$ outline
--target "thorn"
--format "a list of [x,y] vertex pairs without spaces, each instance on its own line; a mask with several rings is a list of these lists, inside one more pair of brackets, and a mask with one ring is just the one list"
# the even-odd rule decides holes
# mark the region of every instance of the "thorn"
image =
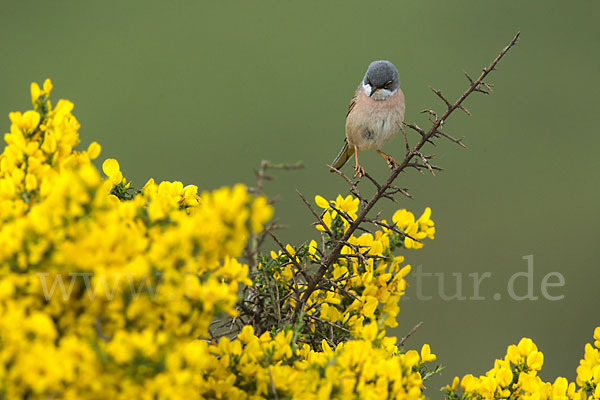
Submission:
[[422,136],[423,136],[427,133],[422,129],[416,124],[412,124],[404,122],[403,123],[404,125],[417,132]]
[[464,140],[464,136],[463,136],[459,139],[457,139],[439,130],[436,130],[435,133],[436,135],[440,135],[453,142],[464,148],[467,148],[467,146],[461,141]]
[[459,105],[458,107],[465,112],[468,116],[472,116],[472,115],[469,110],[464,107],[465,106]]
[[489,92],[493,92],[492,85],[485,83],[486,82],[481,82],[481,86],[482,84]]
[[472,87],[474,85],[474,81],[473,80],[467,72],[463,70],[463,72],[466,77],[469,81]]
[[442,92],[433,88],[430,89],[441,99],[442,99],[449,109],[453,106],[452,105],[443,95]]
[[439,119],[438,114],[434,111],[430,109],[425,109],[419,112],[422,113],[427,113],[433,116],[434,116],[436,122]]

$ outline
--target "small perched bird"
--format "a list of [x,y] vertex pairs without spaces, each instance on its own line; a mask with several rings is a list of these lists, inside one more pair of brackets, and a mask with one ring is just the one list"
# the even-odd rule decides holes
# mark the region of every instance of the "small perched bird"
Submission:
[[354,153],[355,157],[355,177],[364,175],[364,168],[358,163],[358,150],[376,150],[378,154],[385,158],[391,169],[399,164],[390,156],[381,151],[381,147],[387,142],[401,129],[401,125],[404,118],[405,108],[404,94],[400,88],[400,82],[398,70],[391,62],[384,60],[371,62],[349,105],[345,124],[346,137],[344,146],[332,164],[333,168],[340,169]]

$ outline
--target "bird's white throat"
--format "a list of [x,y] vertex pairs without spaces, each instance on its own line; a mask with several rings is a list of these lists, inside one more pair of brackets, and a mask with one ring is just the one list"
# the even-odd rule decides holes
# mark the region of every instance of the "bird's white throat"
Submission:
[[[395,94],[397,94],[396,93],[398,89],[391,91],[387,89],[383,88],[380,88],[370,97],[376,100],[383,100]],[[367,83],[363,82],[362,86],[364,91],[367,96],[370,96],[372,88],[372,86]]]

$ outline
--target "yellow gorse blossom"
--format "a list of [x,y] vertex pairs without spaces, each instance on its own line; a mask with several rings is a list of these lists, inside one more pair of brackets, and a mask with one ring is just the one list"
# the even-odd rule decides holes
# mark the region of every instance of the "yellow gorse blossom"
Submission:
[[[268,332],[256,337],[251,326],[245,326],[235,340],[224,338],[209,346],[209,350],[216,358],[207,363],[207,374],[212,377],[221,377],[221,383],[210,393],[211,397],[236,398],[269,398],[273,384],[280,398],[307,399],[353,398],[370,399],[386,399],[390,398],[417,399],[423,398],[421,390],[422,379],[417,367],[424,362],[414,350],[404,354],[393,354],[383,348],[375,346],[369,340],[353,340],[333,348],[323,341],[322,345],[323,351],[311,350],[307,344],[295,351],[292,348],[292,332],[281,331],[273,339]],[[246,388],[245,392],[239,388]]]
[[[366,233],[359,236],[350,236],[347,241],[349,245],[342,247],[340,261],[334,264],[327,278],[337,282],[347,292],[355,296],[353,301],[342,300],[344,294],[337,291],[328,291],[316,290],[308,301],[309,305],[322,304],[319,309],[312,308],[308,313],[317,313],[319,317],[327,321],[341,324],[352,332],[355,337],[366,337],[361,331],[368,328],[370,321],[379,321],[377,338],[385,338],[385,327],[394,327],[398,325],[396,318],[399,311],[398,303],[407,288],[407,284],[404,278],[411,270],[411,265],[402,265],[405,257],[391,255],[393,248],[403,246],[409,249],[420,249],[423,245],[422,240],[428,238],[433,240],[435,231],[434,222],[430,219],[431,211],[428,207],[421,217],[416,220],[411,212],[404,209],[398,210],[393,217],[394,230],[384,226],[372,234]],[[342,233],[346,231],[350,225],[348,219],[356,219],[359,203],[358,199],[350,195],[346,197],[338,196],[335,201],[329,201],[321,196],[315,196],[315,203],[324,210],[322,219],[326,226],[317,225],[318,231],[335,233],[336,229],[342,229]],[[309,251],[313,260],[318,262],[315,242],[310,242]],[[361,258],[357,254],[357,250],[368,255]],[[273,254],[274,259],[282,254]],[[341,212],[347,214],[342,217]],[[290,302],[295,303],[293,297]]]
[[393,216],[392,220],[396,226],[408,235],[405,239],[405,247],[409,249],[412,248],[418,249],[423,247],[423,244],[419,241],[426,238],[434,239],[435,230],[434,223],[430,218],[431,216],[431,210],[428,206],[421,216],[416,220],[412,213],[404,209],[396,211]]
[[[349,219],[353,220],[356,218],[359,204],[359,200],[354,198],[350,195],[346,196],[345,198],[340,195],[338,195],[335,201],[328,201],[320,195],[315,196],[315,201],[317,205],[325,210],[322,219],[329,230],[336,228],[332,225],[334,221],[338,221],[342,224],[344,232],[350,225]],[[324,231],[327,229],[321,225],[317,225],[317,230]],[[338,211],[344,213],[344,216],[340,215]]]
[[[538,375],[543,365],[543,355],[530,338],[522,338],[517,345],[509,345],[504,359],[495,361],[494,368],[488,371],[484,376],[476,377],[472,375],[466,375],[461,379],[455,377],[452,383],[446,386],[444,390],[449,400],[468,399],[515,399],[534,400],[559,399],[564,400],[571,399],[575,400],[600,399],[600,360],[599,347],[600,343],[596,340],[593,347],[590,343],[585,345],[585,353],[577,370],[577,377],[576,382],[569,382],[565,377],[558,377],[552,383],[543,381]],[[600,332],[599,326],[594,333],[595,340]]]
[[31,86],[33,110],[10,114],[11,127],[4,137],[6,145],[0,157],[0,330],[0,398],[196,398],[213,390],[203,376],[210,355],[208,345],[195,338],[206,333],[216,311],[236,315],[237,290],[240,284],[251,285],[247,266],[237,261],[252,230],[257,232],[272,215],[272,209],[262,197],[252,197],[242,185],[200,193],[195,185],[185,186],[179,182],[149,182],[127,202],[110,195],[118,185],[122,191],[130,189],[116,160],[106,159],[102,168],[108,179],[104,180],[91,161],[100,155],[100,145],[94,141],[85,151],[77,151],[79,125],[72,113],[73,103],[60,99],[54,108],[48,99],[53,85],[48,79],[41,89],[36,83]]
[[114,185],[116,185],[122,182],[123,178],[118,161],[114,159],[106,159],[103,163],[102,168],[103,172],[108,176],[110,182]]

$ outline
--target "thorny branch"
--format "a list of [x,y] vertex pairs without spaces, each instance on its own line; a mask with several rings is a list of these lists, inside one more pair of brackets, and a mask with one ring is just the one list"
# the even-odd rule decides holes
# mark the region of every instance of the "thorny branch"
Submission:
[[[366,219],[367,215],[378,201],[382,198],[390,198],[389,190],[399,191],[393,184],[399,174],[409,167],[422,167],[428,169],[431,173],[440,168],[431,165],[429,161],[430,157],[422,154],[421,150],[427,142],[433,144],[433,139],[443,137],[461,146],[466,147],[462,142],[462,138],[456,139],[441,130],[449,116],[458,108],[470,116],[470,112],[463,106],[463,102],[474,92],[488,94],[492,92],[491,85],[483,81],[516,43],[521,33],[517,33],[511,41],[487,67],[483,69],[478,78],[474,80],[465,72],[470,85],[454,103],[450,102],[440,91],[432,88],[433,92],[444,102],[447,110],[440,116],[432,110],[423,110],[433,117],[431,127],[426,131],[415,124],[406,123],[405,125],[419,134],[421,137],[411,150],[406,140],[407,149],[404,159],[392,172],[384,184],[378,184],[374,179],[367,175],[376,188],[375,194],[365,203],[358,216],[350,225],[341,238],[333,241],[333,248],[321,261],[319,268],[313,275],[308,277],[306,287],[294,311],[292,322],[296,322],[301,310],[305,308],[306,303],[332,265],[338,260],[343,247],[347,245],[347,241]],[[357,186],[349,181],[353,193],[358,193]],[[417,157],[421,162],[412,162]],[[320,225],[323,221],[318,217]],[[342,172],[336,171],[343,176]]]
[[[426,154],[423,149],[427,143],[435,145],[436,139],[446,139],[464,148],[463,137],[456,138],[448,134],[444,128],[445,121],[458,109],[470,116],[470,111],[462,104],[473,93],[491,94],[492,86],[484,81],[508,51],[516,44],[519,33],[511,41],[476,79],[464,73],[468,81],[468,88],[452,103],[441,91],[433,88],[433,93],[443,101],[444,112],[427,109],[421,112],[427,114],[432,125],[427,130],[414,123],[404,123],[406,128],[416,132],[419,140],[411,147],[406,131],[402,129],[405,152],[404,158],[393,170],[385,182],[381,184],[365,172],[364,179],[372,184],[374,193],[370,199],[359,188],[360,181],[353,181],[341,171],[331,167],[350,187],[350,191],[360,202],[360,210],[357,217],[353,218],[344,210],[331,201],[330,207],[347,227],[343,233],[326,224],[323,213],[317,212],[303,194],[298,191],[299,196],[315,219],[315,223],[322,232],[320,249],[315,249],[309,256],[307,243],[293,249],[283,244],[272,232],[281,226],[275,221],[265,227],[263,232],[251,236],[244,254],[255,285],[243,288],[242,299],[238,304],[240,317],[211,326],[216,335],[230,334],[242,324],[252,324],[257,334],[284,325],[298,327],[320,325],[313,337],[306,338],[312,346],[318,346],[319,337],[333,345],[335,341],[334,330],[345,335],[349,333],[344,326],[324,320],[317,311],[322,305],[323,301],[316,301],[308,305],[311,295],[317,290],[338,292],[349,301],[362,301],[360,295],[347,289],[347,281],[355,277],[347,275],[334,279],[327,275],[334,264],[343,259],[359,263],[364,265],[375,260],[384,260],[382,256],[369,254],[369,247],[350,243],[351,236],[358,231],[368,231],[365,227],[370,224],[388,229],[405,238],[420,242],[396,226],[379,220],[379,216],[366,217],[377,203],[384,198],[395,202],[398,195],[413,198],[407,189],[394,184],[399,174],[409,168],[434,173],[442,169],[432,163],[433,155]],[[303,167],[300,163],[288,165],[263,161],[256,173],[256,186],[249,190],[256,194],[264,194],[264,182],[274,179],[266,172],[273,169],[292,170]],[[260,256],[260,248],[267,237],[271,237],[280,249],[280,255],[269,262]],[[282,281],[273,271],[280,273],[292,266],[291,282]],[[401,347],[420,325],[420,322],[400,342]],[[263,268],[275,268],[270,271]]]

